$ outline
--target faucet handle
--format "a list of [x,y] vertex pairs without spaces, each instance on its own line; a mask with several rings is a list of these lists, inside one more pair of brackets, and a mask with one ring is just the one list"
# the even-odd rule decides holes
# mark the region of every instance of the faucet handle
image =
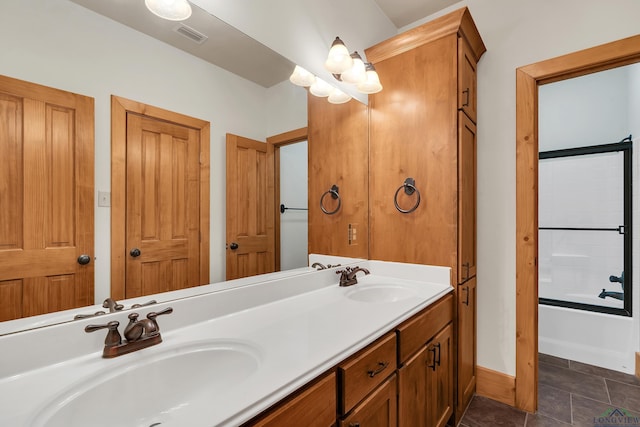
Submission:
[[119,322],[117,321],[111,321],[106,324],[100,325],[87,325],[85,328],[85,332],[89,333],[94,332],[98,330],[107,328],[109,331],[105,339],[105,347],[111,347],[116,346],[121,344],[122,340],[119,331],[118,332]]
[[108,298],[104,300],[102,305],[104,308],[108,308],[110,313],[112,313],[116,311],[120,311],[125,307],[121,304],[117,303],[117,301],[116,301],[109,297],[110,298]]
[[131,308],[132,309],[147,306],[152,305],[157,303],[157,301],[155,300],[151,300],[145,303],[137,303],[132,305]]
[[158,312],[151,312],[146,315],[148,320],[146,330],[145,332],[146,336],[159,334],[159,326],[156,320],[156,316],[170,314],[174,311],[172,307],[168,307]]

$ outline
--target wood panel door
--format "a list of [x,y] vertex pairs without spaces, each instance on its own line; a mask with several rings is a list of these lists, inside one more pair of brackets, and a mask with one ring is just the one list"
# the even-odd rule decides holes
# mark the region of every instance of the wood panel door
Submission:
[[267,273],[275,271],[274,208],[274,166],[273,145],[227,133],[226,146],[226,236],[226,276],[227,280]]
[[199,285],[200,260],[199,245],[199,190],[200,144],[198,132],[192,128],[129,112],[127,121],[126,240],[128,255],[126,259],[126,298],[186,288]]
[[93,304],[94,294],[94,99],[6,77],[0,76],[0,302],[0,321],[41,314]]

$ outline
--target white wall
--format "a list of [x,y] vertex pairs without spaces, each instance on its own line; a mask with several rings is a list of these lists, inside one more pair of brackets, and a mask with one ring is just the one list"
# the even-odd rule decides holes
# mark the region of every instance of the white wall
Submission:
[[[478,365],[515,376],[515,140],[515,68],[637,34],[640,30],[636,19],[640,14],[640,2],[629,0],[606,2],[598,0],[465,0],[429,18],[410,25],[407,29],[465,5],[468,6],[487,48],[478,68]],[[638,349],[638,332],[636,328],[634,339]]]
[[[211,281],[225,280],[225,137],[227,132],[264,140],[272,129],[282,129],[289,124],[294,128],[306,126],[306,98],[302,103],[294,98],[277,111],[269,110],[266,89],[66,0],[2,0],[0,7],[0,74],[93,97],[95,101],[95,191],[110,191],[110,98],[112,94],[160,107],[211,122]],[[96,285],[96,301],[101,301],[109,295],[110,271],[110,209],[96,206],[95,225]],[[304,120],[297,119],[302,110],[305,116]]]

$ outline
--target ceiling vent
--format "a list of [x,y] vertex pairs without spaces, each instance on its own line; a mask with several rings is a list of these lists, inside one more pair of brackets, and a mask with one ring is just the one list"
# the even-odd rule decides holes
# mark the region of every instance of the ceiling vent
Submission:
[[188,26],[183,24],[181,24],[175,28],[174,27],[174,31],[182,35],[199,44],[204,43],[208,38],[207,36]]

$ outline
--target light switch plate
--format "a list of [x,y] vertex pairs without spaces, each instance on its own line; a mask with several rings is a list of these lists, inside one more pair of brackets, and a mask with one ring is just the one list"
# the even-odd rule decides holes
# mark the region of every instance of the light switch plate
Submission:
[[99,191],[98,194],[98,206],[103,207],[109,207],[110,205],[110,192],[105,192]]

